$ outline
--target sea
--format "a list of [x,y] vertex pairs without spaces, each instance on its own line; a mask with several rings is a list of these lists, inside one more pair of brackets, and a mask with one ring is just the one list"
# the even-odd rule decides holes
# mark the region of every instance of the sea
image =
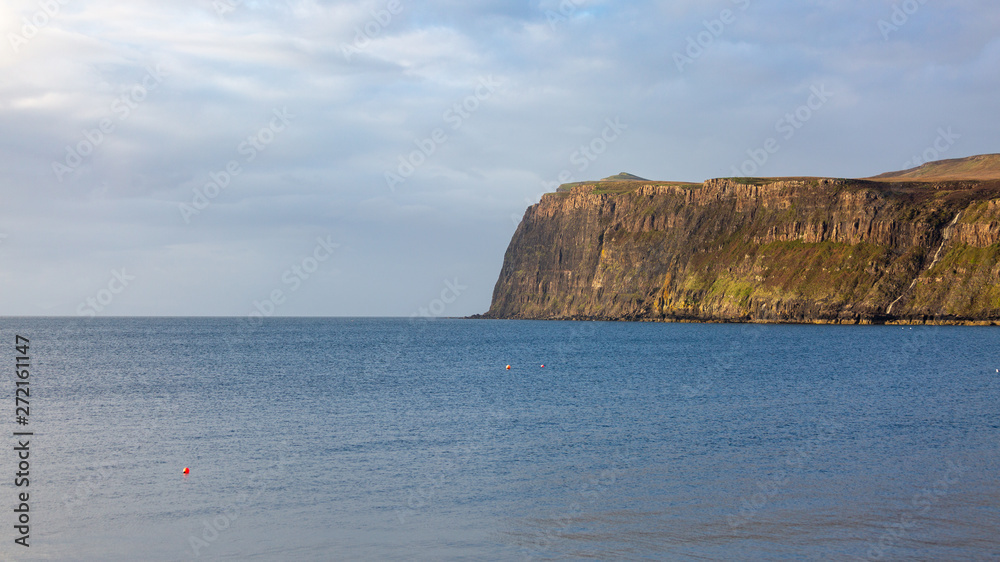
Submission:
[[[1000,550],[1000,329],[988,327],[755,325],[361,318],[0,318],[0,363],[6,363],[0,418],[0,560],[999,560]],[[29,364],[26,403],[16,404],[17,361]]]

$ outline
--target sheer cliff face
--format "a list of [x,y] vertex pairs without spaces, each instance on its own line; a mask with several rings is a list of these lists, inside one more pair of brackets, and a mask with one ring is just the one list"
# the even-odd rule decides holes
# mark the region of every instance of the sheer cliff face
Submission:
[[487,317],[555,319],[565,318],[794,322],[1000,322],[1000,181],[916,183],[815,179],[775,180],[712,180],[701,185],[634,183],[581,185],[566,193],[547,194],[526,212],[508,248]]

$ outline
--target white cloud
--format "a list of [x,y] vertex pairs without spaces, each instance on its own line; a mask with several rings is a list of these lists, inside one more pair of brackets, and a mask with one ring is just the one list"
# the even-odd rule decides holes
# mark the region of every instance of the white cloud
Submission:
[[[559,8],[557,1],[519,2],[401,1],[403,10],[385,21],[386,0],[345,1],[287,0],[233,2],[234,9],[220,17],[209,0],[169,1],[72,0],[15,53],[7,38],[40,8],[32,0],[13,0],[0,6],[0,219],[0,268],[5,290],[0,296],[0,314],[69,314],[90,288],[63,278],[101,279],[111,267],[142,267],[157,279],[118,304],[121,313],[238,314],[272,282],[268,267],[279,266],[320,231],[338,231],[350,266],[339,290],[356,295],[350,305],[317,291],[296,310],[327,314],[408,314],[426,295],[408,288],[434,286],[450,266],[473,272],[482,288],[457,315],[485,310],[512,221],[562,169],[582,179],[628,170],[650,178],[697,180],[724,173],[818,82],[838,95],[767,168],[766,174],[868,175],[894,167],[942,124],[964,132],[956,153],[995,152],[996,84],[1000,64],[999,13],[986,0],[928,4],[886,42],[876,23],[891,12],[892,2],[753,2],[681,74],[671,56],[735,2],[580,2],[565,21],[550,22],[545,11]],[[235,158],[246,170],[190,226],[181,221],[177,206]],[[387,189],[383,175],[437,127],[449,137],[395,194]],[[569,155],[610,117],[629,123],[628,132],[584,172],[576,169]],[[50,167],[106,117],[117,126],[72,175],[57,181]],[[443,113],[473,93],[481,76],[502,77],[502,91],[480,102],[456,130]],[[248,162],[239,145],[266,126],[273,110],[285,106],[297,117]],[[122,120],[111,106],[159,63],[169,76]],[[366,26],[375,31],[350,61],[342,52]],[[393,271],[407,263],[407,282],[366,277]],[[381,294],[391,285],[399,292],[388,300]]]

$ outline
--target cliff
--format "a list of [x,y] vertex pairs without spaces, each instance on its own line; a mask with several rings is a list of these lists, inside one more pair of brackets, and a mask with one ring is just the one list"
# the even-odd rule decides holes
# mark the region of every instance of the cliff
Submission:
[[854,323],[1000,323],[1000,157],[988,156],[996,166],[978,163],[977,179],[954,179],[927,169],[865,180],[816,178],[716,179],[699,184],[619,180],[577,184],[559,192],[544,195],[539,203],[528,208],[509,245],[487,318]]

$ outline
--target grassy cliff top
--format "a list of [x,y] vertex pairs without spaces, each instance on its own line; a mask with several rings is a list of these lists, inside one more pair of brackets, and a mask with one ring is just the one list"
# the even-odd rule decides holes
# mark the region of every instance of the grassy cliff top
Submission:
[[[932,183],[1000,180],[1000,154],[986,154],[963,158],[935,161],[907,170],[886,173],[869,178],[853,180],[846,180],[848,185],[859,187],[870,182],[903,184],[912,189],[923,187],[930,187]],[[651,181],[625,172],[595,181],[587,181],[562,184],[557,188],[557,193],[569,193],[574,187],[591,185],[595,194],[616,193],[626,193],[647,185],[666,185],[696,187],[701,183],[670,181]],[[749,185],[764,185],[781,181],[818,181],[825,178],[817,177],[733,177],[728,179],[738,183]]]
[[699,183],[671,181],[627,180],[605,180],[568,183],[560,185],[557,189],[557,193],[568,193],[574,188],[580,186],[592,186],[592,192],[596,194],[613,193],[625,193],[633,191],[641,187],[650,185],[659,186],[665,185],[695,187],[703,185]]
[[885,181],[915,180],[922,181],[967,180],[987,180],[1000,179],[1000,154],[985,154],[962,158],[936,161],[927,163],[920,166],[906,170],[881,174],[869,179]]
[[612,176],[599,180],[603,182],[616,181],[638,181],[647,182],[651,180],[649,180],[626,172],[622,172]]

